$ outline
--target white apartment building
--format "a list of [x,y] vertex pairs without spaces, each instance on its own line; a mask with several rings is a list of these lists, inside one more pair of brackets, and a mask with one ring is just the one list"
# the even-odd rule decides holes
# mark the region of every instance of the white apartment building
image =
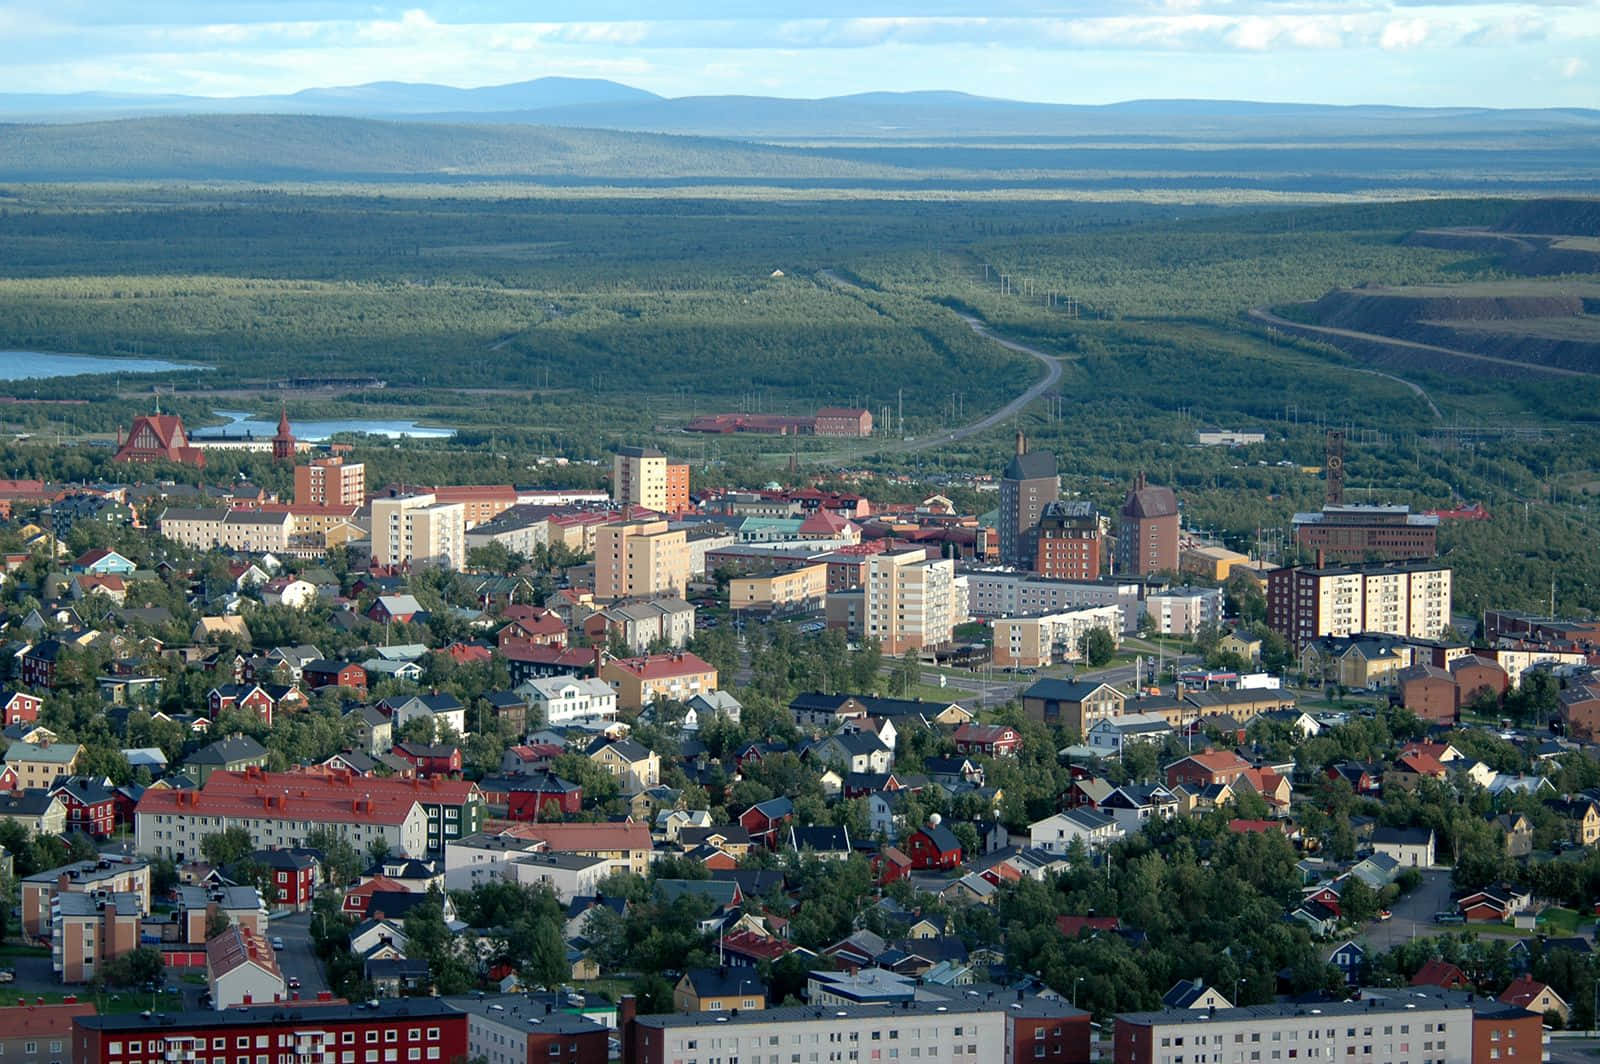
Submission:
[[1223,593],[1221,588],[1175,588],[1164,592],[1150,594],[1146,600],[1146,611],[1153,621],[1157,633],[1175,635],[1191,635],[1206,625],[1219,623],[1223,612]]
[[1123,610],[1120,605],[1107,605],[1025,617],[998,618],[992,622],[993,640],[993,662],[998,667],[1035,668],[1079,660],[1082,656],[1079,647],[1080,640],[1093,628],[1105,629],[1117,643],[1124,629]]
[[864,635],[880,640],[883,653],[893,656],[912,649],[931,648],[952,641],[954,627],[967,619],[966,590],[956,579],[953,561],[947,559],[929,560],[921,549],[875,555],[869,560],[864,599]]
[[1009,617],[1055,613],[1114,604],[1122,608],[1123,632],[1134,632],[1141,612],[1141,586],[1137,583],[1114,580],[1072,581],[1007,570],[989,569],[968,569],[962,574],[967,586],[968,611],[972,617]]
[[376,498],[372,501],[372,557],[377,564],[396,567],[417,566],[440,566],[451,569],[461,569],[465,563],[466,539],[465,505],[461,503],[440,503],[433,493],[404,496]]
[[581,678],[571,675],[532,678],[516,689],[516,693],[528,699],[530,709],[541,714],[545,725],[560,725],[574,720],[592,718],[615,718],[617,714],[617,692],[608,682],[595,678]]

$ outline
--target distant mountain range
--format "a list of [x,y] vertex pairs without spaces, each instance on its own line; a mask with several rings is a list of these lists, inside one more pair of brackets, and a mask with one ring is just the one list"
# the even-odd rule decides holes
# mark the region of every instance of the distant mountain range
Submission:
[[610,80],[548,77],[513,84],[467,89],[425,83],[379,82],[355,86],[309,89],[292,94],[233,98],[102,93],[50,94],[0,94],[0,121],[61,123],[156,115],[283,114],[444,121],[454,124],[513,123],[770,139],[869,139],[1048,136],[1134,136],[1243,139],[1265,135],[1327,137],[1457,136],[1517,129],[1592,135],[1600,125],[1600,111],[1579,109],[1509,110],[1470,108],[1339,107],[1308,104],[1189,100],[1144,100],[1104,105],[1060,105],[975,96],[956,92],[878,92],[811,100],[741,95],[664,97]]

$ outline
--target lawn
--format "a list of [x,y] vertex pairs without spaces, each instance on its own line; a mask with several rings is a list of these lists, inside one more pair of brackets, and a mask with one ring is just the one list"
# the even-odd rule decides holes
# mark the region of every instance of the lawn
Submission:
[[1536,922],[1538,929],[1553,935],[1564,937],[1571,937],[1580,934],[1580,929],[1592,919],[1570,909],[1552,906],[1545,909],[1539,913]]

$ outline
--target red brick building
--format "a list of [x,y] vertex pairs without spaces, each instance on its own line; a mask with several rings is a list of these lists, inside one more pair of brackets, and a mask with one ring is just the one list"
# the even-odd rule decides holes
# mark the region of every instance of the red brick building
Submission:
[[1125,577],[1161,572],[1177,572],[1179,567],[1178,537],[1180,514],[1175,494],[1170,487],[1150,486],[1142,472],[1137,477],[1123,507],[1116,540],[1117,572]]
[[311,1002],[163,1014],[154,1018],[134,1013],[82,1016],[74,1020],[70,1059],[76,1064],[169,1064],[176,1059],[194,1064],[234,1064],[236,1047],[247,1046],[258,1051],[270,1046],[269,1060],[338,1060],[345,1053],[394,1052],[396,1060],[433,1064],[464,1064],[468,1059],[468,1015],[434,998],[387,999],[356,1007],[347,1003]]
[[1457,684],[1449,671],[1429,665],[1415,665],[1402,670],[1396,676],[1399,695],[1403,706],[1425,721],[1437,723],[1454,723],[1457,711]]
[[821,436],[847,437],[862,438],[871,436],[873,429],[873,419],[869,410],[860,408],[825,407],[817,411],[814,429],[815,434]]
[[1036,534],[1036,550],[1033,569],[1045,577],[1078,581],[1096,580],[1100,578],[1104,561],[1105,519],[1091,503],[1080,501],[1054,501],[1045,505],[1040,517]]

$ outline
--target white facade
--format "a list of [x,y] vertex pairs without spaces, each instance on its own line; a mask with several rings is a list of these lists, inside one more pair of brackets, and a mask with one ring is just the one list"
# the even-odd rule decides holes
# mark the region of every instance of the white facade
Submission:
[[513,861],[543,848],[543,844],[535,841],[506,836],[474,835],[463,839],[448,840],[445,845],[445,887],[449,890],[469,890],[484,883],[509,878],[505,871]]
[[425,855],[429,850],[429,820],[422,806],[414,801],[402,821],[377,823],[370,820],[340,823],[319,817],[311,819],[283,817],[220,815],[208,808],[202,798],[202,804],[192,811],[135,812],[135,851],[144,856],[197,858],[201,853],[201,839],[232,827],[244,827],[250,834],[254,849],[284,848],[302,845],[306,834],[316,827],[333,827],[361,851],[381,840],[393,854]]
[[518,857],[507,865],[505,877],[521,885],[547,885],[563,903],[569,903],[574,897],[594,895],[600,883],[613,872],[628,870],[628,862],[622,860],[585,856],[567,853],[534,853]]
[[435,565],[453,569],[464,567],[466,544],[465,505],[460,503],[439,503],[433,493],[375,499],[371,503],[372,522],[371,537],[373,562],[387,566]]
[[615,689],[603,680],[565,675],[561,676],[533,678],[515,689],[515,693],[527,699],[531,708],[542,714],[544,723],[550,725],[561,724],[581,719],[596,718],[614,719],[617,715],[617,695]]
[[1148,596],[1145,607],[1159,634],[1190,635],[1207,625],[1219,623],[1223,608],[1223,591],[1219,588],[1179,588]]
[[1007,570],[968,570],[963,575],[967,588],[968,609],[971,617],[1001,617],[1043,614],[1110,605],[1122,607],[1124,632],[1132,631],[1140,615],[1140,584],[1112,580],[1088,582],[1075,582]]
[[1123,832],[1113,819],[1091,811],[1088,817],[1075,817],[1064,814],[1056,814],[1029,825],[1030,847],[1060,856],[1067,853],[1074,841],[1079,840],[1091,850],[1099,849],[1122,838]]

